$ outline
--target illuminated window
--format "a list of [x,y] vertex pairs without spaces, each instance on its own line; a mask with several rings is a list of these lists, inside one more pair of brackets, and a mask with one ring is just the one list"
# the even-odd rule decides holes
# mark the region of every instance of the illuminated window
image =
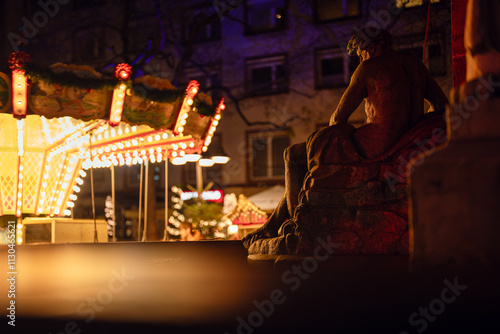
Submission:
[[[399,8],[403,7],[408,8],[419,6],[420,6],[423,4],[423,0],[396,0],[396,7]],[[440,0],[431,0],[431,3],[436,3],[440,2]]]
[[360,16],[360,9],[359,0],[315,0],[314,2],[315,16],[316,20],[320,22],[329,21],[353,17]]
[[248,135],[249,159],[249,174],[250,180],[255,181],[264,180],[283,179],[285,174],[285,167],[283,157],[284,150],[290,145],[290,141],[286,132],[281,131],[279,132],[265,132],[251,133]]
[[356,56],[349,56],[338,49],[326,49],[324,50],[318,50],[315,52],[316,88],[324,88],[340,86],[344,86],[348,84],[352,75],[352,74],[359,64],[359,58]]
[[246,33],[258,33],[282,29],[286,28],[287,4],[285,0],[274,0],[270,1],[266,0],[248,0],[245,7],[246,19]]
[[272,94],[277,93],[283,93],[288,91],[288,77],[286,69],[286,56],[282,55],[279,56],[248,59],[246,60],[247,92],[252,95]]

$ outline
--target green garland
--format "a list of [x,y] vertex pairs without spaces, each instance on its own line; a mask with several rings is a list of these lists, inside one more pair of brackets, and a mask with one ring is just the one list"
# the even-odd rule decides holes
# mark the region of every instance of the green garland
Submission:
[[201,101],[196,95],[193,100],[193,108],[197,108],[195,109],[197,113],[203,116],[211,117],[215,115],[215,108],[204,101]]
[[33,81],[43,81],[49,84],[57,84],[63,86],[68,86],[83,89],[114,89],[117,83],[117,80],[105,80],[97,78],[82,78],[70,72],[62,73],[55,73],[48,68],[42,69],[31,63],[26,63],[23,68],[27,77]]
[[[71,72],[59,73],[55,73],[49,68],[41,68],[31,63],[26,63],[23,68],[27,77],[32,81],[43,81],[49,84],[55,84],[83,89],[114,89],[119,82],[118,80],[114,79],[86,78],[82,78]],[[162,103],[172,103],[184,97],[185,89],[163,89],[163,90],[152,88],[143,84],[132,84],[129,80],[125,83],[130,88],[134,95],[143,97],[151,101]],[[210,117],[215,114],[215,108],[204,101],[201,101],[196,95],[193,100],[193,106],[198,114]]]
[[134,95],[156,102],[163,103],[172,103],[176,101],[184,96],[184,91],[177,89],[165,89],[161,90],[152,88],[146,85],[141,84],[132,85],[132,91]]

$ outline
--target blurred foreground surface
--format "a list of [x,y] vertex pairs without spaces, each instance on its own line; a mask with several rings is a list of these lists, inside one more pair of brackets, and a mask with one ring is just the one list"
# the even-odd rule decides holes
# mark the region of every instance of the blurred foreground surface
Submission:
[[[291,261],[249,261],[245,250],[239,241],[201,241],[197,242],[160,242],[138,243],[25,245],[16,247],[16,327],[9,326],[5,313],[8,306],[8,280],[1,281],[2,333],[228,333],[286,333],[297,332],[330,333],[498,333],[498,324],[500,293],[498,271],[481,268],[464,270],[448,269],[424,273],[409,273],[408,258],[403,256],[330,256],[325,248],[314,258]],[[7,247],[0,247],[1,270],[7,275]]]

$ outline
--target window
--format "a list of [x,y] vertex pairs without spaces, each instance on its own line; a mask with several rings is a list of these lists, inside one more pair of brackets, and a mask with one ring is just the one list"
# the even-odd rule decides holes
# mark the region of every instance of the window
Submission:
[[106,48],[105,41],[105,32],[104,28],[101,27],[90,30],[78,32],[73,40],[73,61],[78,62],[86,62],[98,60],[102,59],[104,57]]
[[[441,38],[434,37],[430,38],[426,48],[426,58],[425,62],[432,76],[445,76],[447,72],[446,59],[446,55],[444,51],[444,46],[441,41]],[[410,46],[403,46],[396,49],[399,51],[409,55],[413,56],[422,62],[423,56],[423,44],[417,43]]]
[[[423,0],[396,0],[396,8],[400,8],[402,7],[409,8],[413,7],[420,6],[423,4]],[[440,2],[440,0],[431,0],[431,3],[436,3]]]
[[428,53],[427,60],[429,70],[432,76],[445,76],[447,72],[446,63],[445,53],[443,49],[443,45],[439,44],[433,44],[427,46],[427,55]]
[[288,91],[288,77],[286,67],[286,57],[283,55],[278,56],[246,60],[247,92],[252,95],[258,95],[278,93],[284,93]]
[[423,47],[421,46],[414,47],[412,46],[410,47],[405,47],[400,49],[399,51],[410,56],[412,56],[419,60],[422,60],[423,58]]
[[248,0],[245,7],[246,19],[246,33],[249,34],[265,32],[282,29],[286,28],[287,12],[287,5],[286,0]]
[[194,34],[194,43],[199,43],[220,40],[221,36],[221,21],[216,12],[214,6],[208,6],[210,7],[195,8],[186,10],[184,17],[184,21],[187,25],[185,29],[185,40],[190,42],[191,34]]
[[248,135],[249,159],[249,176],[252,181],[279,179],[283,179],[285,172],[285,167],[283,157],[283,152],[290,144],[289,138],[285,132],[259,132],[257,133],[252,133]]
[[105,0],[73,0],[72,3],[74,9],[79,9],[92,7],[102,5],[105,3]]
[[316,88],[328,88],[348,85],[351,76],[359,64],[359,58],[356,56],[349,56],[338,49],[325,49],[315,51]]
[[360,9],[359,0],[314,0],[315,17],[316,21],[322,22],[355,17],[360,15]]
[[214,86],[221,86],[220,66],[216,65],[216,66],[203,67],[199,68],[188,68],[184,69],[182,77],[180,81],[180,87],[186,87],[191,80],[196,80],[200,85],[200,91],[207,93],[211,93],[212,100],[216,103],[220,100],[222,96],[221,92],[216,89],[212,90],[208,89]]
[[128,35],[129,42],[128,45],[129,52],[134,55],[138,55],[144,53],[150,49],[154,39],[154,33],[151,33],[149,27],[145,27],[145,24],[138,25],[134,21],[131,25],[135,30],[133,34]]
[[157,6],[158,5],[155,1],[133,0],[127,0],[130,2],[131,10],[131,15],[136,18],[143,18],[150,17],[156,15],[158,9]]

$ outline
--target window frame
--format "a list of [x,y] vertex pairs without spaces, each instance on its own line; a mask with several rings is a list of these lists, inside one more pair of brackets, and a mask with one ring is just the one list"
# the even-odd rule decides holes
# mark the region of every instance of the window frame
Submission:
[[[248,183],[271,182],[282,182],[285,177],[285,170],[283,169],[283,175],[273,175],[273,168],[275,164],[273,157],[272,138],[283,137],[287,138],[287,144],[285,148],[290,146],[291,142],[289,134],[286,130],[260,130],[248,131],[246,132],[247,156],[247,179]],[[266,165],[267,172],[265,176],[254,176],[253,172],[254,152],[252,142],[253,138],[265,138],[267,143],[266,150]],[[283,154],[279,157],[283,160]]]
[[[359,65],[359,58],[356,56],[351,56],[347,54],[348,53],[343,51],[338,47],[330,47],[326,48],[319,48],[314,50],[314,58],[315,80],[315,89],[327,89],[341,87],[345,87],[349,85],[351,77],[354,72],[354,69],[351,73],[350,62],[351,58],[358,60],[358,67]],[[320,62],[324,59],[331,59],[333,58],[343,58],[343,82],[341,83],[325,84],[323,78],[322,63]]]
[[314,22],[318,24],[336,22],[347,20],[356,19],[360,18],[362,15],[361,5],[361,1],[359,0],[342,0],[345,1],[355,1],[357,4],[358,14],[353,15],[349,15],[347,14],[341,17],[336,18],[324,19],[320,19],[319,15],[318,14],[318,6],[317,1],[320,1],[318,0],[314,0],[312,3],[313,14]]
[[[259,96],[281,94],[285,94],[289,92],[290,80],[288,61],[288,54],[281,54],[245,58],[245,90],[247,96]],[[272,67],[272,79],[271,83],[273,87],[269,90],[257,90],[253,89],[252,74],[252,69],[263,68],[266,67]],[[276,76],[276,66],[283,65],[285,74],[286,86],[285,88],[279,88]]]
[[[106,50],[105,46],[106,44],[107,32],[105,27],[101,26],[97,26],[88,29],[84,29],[77,31],[74,38],[72,38],[72,62],[79,64],[91,62],[95,62],[102,61],[106,56]],[[90,56],[89,49],[90,43],[92,43],[92,48],[94,49],[94,53]],[[82,40],[87,40],[87,44],[82,45]],[[82,51],[85,50],[85,53]]]
[[[217,14],[216,10],[214,6],[205,5],[200,7],[196,6],[192,6],[184,8],[182,15],[183,18],[182,23],[182,34],[185,45],[189,40],[190,30],[190,26],[188,23],[194,20],[190,18],[195,15],[189,15],[192,14],[201,13],[205,14],[208,13],[208,15],[203,16],[208,18],[208,17],[212,15],[216,16],[215,21],[218,22],[219,30],[218,35],[212,37],[204,38],[200,40],[194,39],[193,42],[194,45],[215,42],[220,42],[222,39],[222,23],[220,18]],[[202,11],[208,11],[205,13]]]
[[[181,79],[179,82],[180,86],[186,86],[192,80],[196,80],[200,85],[200,90],[205,92],[216,85],[212,81],[211,76],[218,76],[219,85],[222,86],[223,82],[222,73],[223,73],[221,64],[213,64],[211,65],[207,65],[195,67],[187,67],[183,69]],[[216,89],[211,89],[210,96],[212,97],[212,101],[218,101],[223,95]],[[201,78],[201,77],[205,78],[203,82],[197,80],[197,78]]]
[[[448,74],[448,64],[446,48],[447,48],[447,40],[445,34],[439,34],[435,35],[428,36],[425,59],[425,65],[428,69],[432,77],[446,77]],[[423,39],[416,35],[412,35],[410,36],[403,36],[396,41],[393,45],[393,50],[400,52],[404,52],[403,50],[407,49],[416,48],[422,48],[422,54],[423,52]],[[435,71],[431,68],[430,64],[430,60],[429,53],[430,47],[435,45],[439,45],[441,50],[441,59],[443,64],[442,71]],[[423,59],[418,59],[421,61]]]
[[[244,35],[247,36],[260,34],[278,31],[287,30],[289,21],[288,18],[289,4],[289,0],[273,0],[277,2],[279,1],[283,1],[284,5],[284,12],[285,16],[283,19],[284,24],[278,25],[273,26],[275,27],[254,30],[256,29],[251,27],[249,13],[250,12],[249,8],[254,5],[251,4],[251,0],[245,0],[244,5]],[[262,3],[268,3],[263,1]]]
[[73,10],[92,9],[96,7],[103,6],[106,4],[106,0],[78,0],[76,1],[72,1],[71,5]]

